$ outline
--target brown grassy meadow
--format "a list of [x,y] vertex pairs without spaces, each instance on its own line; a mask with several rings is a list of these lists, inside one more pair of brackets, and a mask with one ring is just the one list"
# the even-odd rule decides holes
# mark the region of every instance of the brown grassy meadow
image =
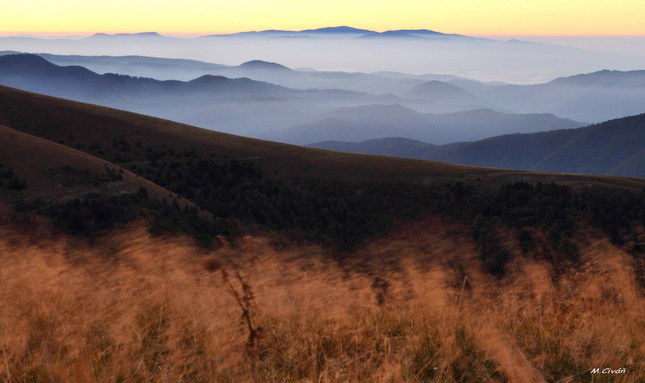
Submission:
[[[4,382],[612,382],[643,382],[645,375],[645,300],[636,280],[631,257],[597,234],[587,233],[577,239],[583,259],[581,267],[557,273],[549,263],[516,256],[501,281],[481,271],[476,249],[461,227],[432,219],[361,247],[350,260],[340,261],[320,247],[289,243],[274,238],[248,237],[206,255],[186,239],[152,237],[141,222],[97,240],[90,246],[84,241],[52,236],[45,230],[18,231],[5,225],[0,234],[0,378]],[[254,297],[245,301],[259,339],[249,346],[247,325],[241,321],[242,310],[230,288],[241,294],[241,281],[248,283]],[[608,376],[590,375],[591,368],[627,368],[627,374]],[[210,272],[204,268],[204,259],[217,259],[223,268]]]

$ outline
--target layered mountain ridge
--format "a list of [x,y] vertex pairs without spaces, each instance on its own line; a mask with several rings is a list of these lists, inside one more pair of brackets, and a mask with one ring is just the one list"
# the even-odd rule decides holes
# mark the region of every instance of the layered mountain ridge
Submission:
[[577,129],[570,129],[536,133],[503,135],[474,142],[455,143],[439,146],[401,138],[385,138],[359,142],[344,142],[330,141],[310,144],[315,147],[344,151],[437,160],[468,165],[556,172],[619,175],[638,177],[645,177],[645,114],[613,120]]

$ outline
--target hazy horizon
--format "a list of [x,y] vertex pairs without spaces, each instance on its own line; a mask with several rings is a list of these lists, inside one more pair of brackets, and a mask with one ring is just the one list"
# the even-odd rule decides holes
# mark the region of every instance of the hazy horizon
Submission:
[[151,36],[132,35],[127,38],[113,35],[101,36],[76,36],[68,39],[62,36],[0,37],[0,50],[65,55],[104,56],[119,56],[134,55],[195,60],[227,65],[236,65],[253,60],[276,62],[293,69],[310,68],[321,71],[370,72],[392,71],[413,74],[446,74],[486,81],[500,81],[519,84],[541,83],[560,77],[593,72],[606,69],[623,71],[645,69],[645,37],[606,37],[600,38],[519,36],[519,41],[513,40],[517,36],[496,36],[492,39],[476,37],[468,38],[454,38],[449,35],[444,38],[406,38],[375,35],[380,38],[364,38],[359,34],[345,34],[342,39],[330,33],[320,37],[302,36],[269,37],[254,34],[241,36],[179,37],[169,35]]

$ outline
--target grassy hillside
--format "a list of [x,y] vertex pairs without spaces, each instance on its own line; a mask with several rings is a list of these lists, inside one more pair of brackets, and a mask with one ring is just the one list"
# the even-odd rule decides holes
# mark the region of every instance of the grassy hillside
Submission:
[[[40,198],[55,201],[70,200],[91,193],[115,196],[135,193],[143,186],[151,197],[160,199],[172,194],[167,190],[115,164],[74,149],[0,125],[0,161],[5,171],[11,170],[17,180],[24,183],[23,187],[10,189],[8,180],[3,193],[5,197],[14,200],[18,198]],[[181,204],[186,204],[187,200],[182,200]]]
[[181,196],[115,164],[74,149],[0,125],[0,223],[18,225],[22,231],[33,232],[44,217],[52,224],[44,232],[53,228],[55,232],[90,238],[104,235],[106,231],[133,221],[143,219],[151,225],[152,230],[158,233],[182,233],[191,235],[206,246],[216,234],[230,234],[233,229],[230,225]]

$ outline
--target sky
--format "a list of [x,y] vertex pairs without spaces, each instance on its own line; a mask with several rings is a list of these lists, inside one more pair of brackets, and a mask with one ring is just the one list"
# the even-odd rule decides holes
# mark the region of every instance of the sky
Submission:
[[173,35],[198,35],[270,29],[284,29],[293,30],[344,25],[380,31],[395,29],[430,29],[448,33],[475,35],[506,35],[645,36],[645,0],[371,0],[153,0],[0,0],[0,34],[69,34],[156,32]]

